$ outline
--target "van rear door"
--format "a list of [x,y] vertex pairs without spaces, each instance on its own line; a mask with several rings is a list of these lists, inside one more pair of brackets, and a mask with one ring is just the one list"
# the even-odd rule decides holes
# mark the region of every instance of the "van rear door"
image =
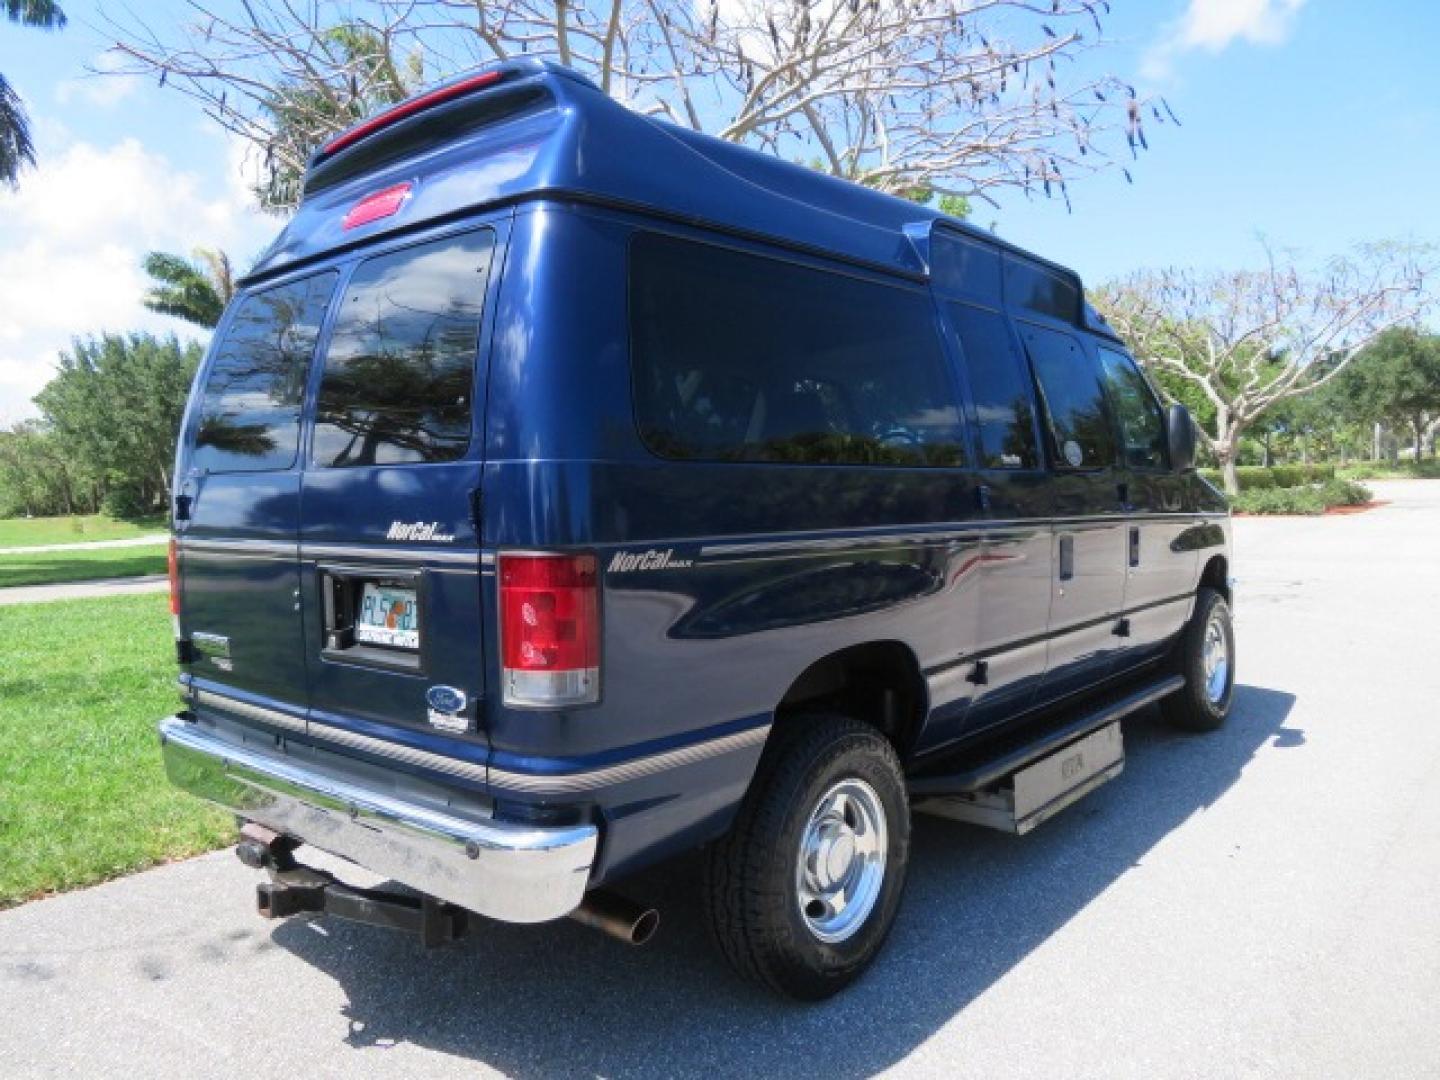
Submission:
[[478,732],[479,700],[484,689],[478,513],[485,387],[481,342],[501,223],[414,241],[360,258],[343,287],[317,379],[311,444],[301,495],[301,559],[307,605],[306,656],[311,677],[310,734],[403,761],[445,765],[429,751],[460,759],[449,772],[483,780],[484,746]]
[[175,508],[181,577],[180,634],[189,644],[191,680],[197,708],[236,712],[280,728],[301,728],[307,700],[307,673],[302,651],[298,556],[301,413],[307,379],[324,315],[339,277],[333,270],[289,280],[245,295],[233,306],[219,332],[187,414]]

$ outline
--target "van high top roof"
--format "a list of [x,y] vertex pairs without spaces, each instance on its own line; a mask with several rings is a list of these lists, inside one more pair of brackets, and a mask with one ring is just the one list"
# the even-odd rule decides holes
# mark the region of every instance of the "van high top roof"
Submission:
[[[326,143],[311,159],[299,209],[248,277],[252,281],[381,235],[528,199],[551,197],[628,207],[783,243],[916,278],[928,277],[929,236],[936,225],[998,245],[1074,278],[1074,273],[930,208],[635,112],[610,99],[585,77],[551,62],[528,58],[488,65],[443,83],[351,128]],[[345,217],[365,197],[408,184],[392,201],[396,209],[347,228]],[[1092,314],[1085,320],[1094,329],[1109,332]]]

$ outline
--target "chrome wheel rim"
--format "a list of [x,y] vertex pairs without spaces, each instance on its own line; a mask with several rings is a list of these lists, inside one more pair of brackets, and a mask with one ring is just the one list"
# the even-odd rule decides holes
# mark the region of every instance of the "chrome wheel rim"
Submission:
[[852,937],[867,920],[878,900],[884,880],[888,851],[886,817],[882,802],[874,788],[862,780],[852,778],[837,782],[824,793],[811,813],[801,837],[796,874],[796,892],[800,914],[810,932],[823,943],[837,943]]
[[1206,626],[1202,649],[1206,698],[1213,705],[1218,705],[1223,699],[1228,687],[1230,664],[1228,637],[1219,611],[1211,614]]

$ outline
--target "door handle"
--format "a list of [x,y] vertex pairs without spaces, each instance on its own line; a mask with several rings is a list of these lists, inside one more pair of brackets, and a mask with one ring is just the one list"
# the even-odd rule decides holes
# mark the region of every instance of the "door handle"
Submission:
[[1129,554],[1129,566],[1132,568],[1138,567],[1140,563],[1140,530],[1138,526],[1132,526],[1129,530],[1128,550]]
[[1066,534],[1059,537],[1058,576],[1060,581],[1070,581],[1074,575],[1074,536]]
[[185,523],[189,521],[192,515],[196,499],[197,481],[188,477],[180,482],[173,498],[173,517],[176,524]]

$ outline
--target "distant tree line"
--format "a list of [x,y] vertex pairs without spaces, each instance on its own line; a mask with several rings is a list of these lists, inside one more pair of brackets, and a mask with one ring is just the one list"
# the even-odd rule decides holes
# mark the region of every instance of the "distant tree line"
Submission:
[[1261,418],[1240,446],[1239,461],[1241,465],[1276,465],[1284,463],[1383,461],[1398,462],[1403,458],[1420,461],[1436,456],[1436,436],[1440,431],[1440,335],[1409,326],[1390,328],[1359,353],[1335,379],[1312,394],[1289,399]]
[[200,344],[140,333],[79,339],[60,358],[57,373],[35,398],[41,418],[21,423],[0,434],[0,516],[93,513],[103,508],[119,516],[132,516],[164,508],[168,497],[175,442],[187,394],[202,353]]
[[[163,509],[168,499],[175,442],[188,390],[203,351],[199,343],[141,333],[109,334],[77,341],[58,361],[56,374],[34,399],[41,416],[0,431],[0,517],[92,513],[104,509],[124,517]],[[150,252],[143,264],[153,283],[143,298],[146,307],[208,329],[214,327],[235,290],[230,261],[223,252],[198,249],[193,260],[162,252]]]

